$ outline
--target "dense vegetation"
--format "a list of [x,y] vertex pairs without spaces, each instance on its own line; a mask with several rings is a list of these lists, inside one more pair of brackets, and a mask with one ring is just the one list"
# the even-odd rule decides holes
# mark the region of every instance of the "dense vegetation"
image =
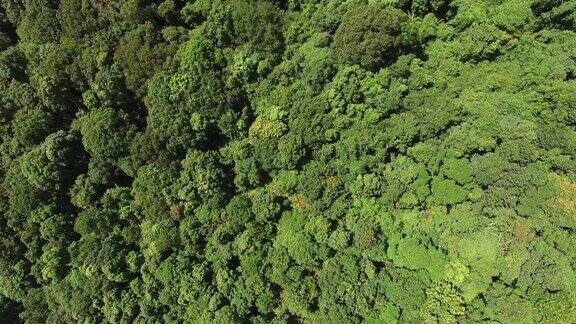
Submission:
[[2,322],[55,323],[253,322],[258,323],[439,322],[570,323],[576,315],[576,0],[531,0],[0,0],[0,317]]

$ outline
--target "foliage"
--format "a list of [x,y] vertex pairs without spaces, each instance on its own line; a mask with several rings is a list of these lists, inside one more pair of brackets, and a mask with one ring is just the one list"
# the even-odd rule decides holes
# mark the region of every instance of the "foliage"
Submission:
[[0,0],[0,322],[5,323],[236,323],[360,323],[434,322],[571,323],[576,315],[576,0],[131,0]]

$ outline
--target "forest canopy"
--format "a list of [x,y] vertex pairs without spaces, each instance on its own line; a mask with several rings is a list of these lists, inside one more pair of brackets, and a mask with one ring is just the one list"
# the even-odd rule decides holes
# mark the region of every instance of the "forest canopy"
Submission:
[[0,323],[398,323],[571,323],[576,315],[576,0],[57,0],[0,0]]

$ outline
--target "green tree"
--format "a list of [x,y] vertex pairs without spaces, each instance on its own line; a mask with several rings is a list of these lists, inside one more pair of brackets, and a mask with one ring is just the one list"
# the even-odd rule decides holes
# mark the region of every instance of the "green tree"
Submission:
[[333,46],[338,56],[343,63],[358,64],[368,69],[376,70],[394,61],[406,46],[410,45],[414,40],[407,37],[409,18],[405,13],[392,7],[386,7],[381,4],[372,4],[367,6],[361,5],[356,6],[345,14],[339,27],[334,36]]

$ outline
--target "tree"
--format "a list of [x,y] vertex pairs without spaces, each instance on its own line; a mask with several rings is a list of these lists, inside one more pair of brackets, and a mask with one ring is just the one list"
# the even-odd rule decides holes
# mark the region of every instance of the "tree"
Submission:
[[18,35],[23,41],[38,44],[49,42],[57,41],[60,34],[60,24],[57,18],[57,13],[55,1],[47,0],[35,0],[26,2],[25,10],[20,22],[18,24]]
[[376,70],[392,62],[412,40],[406,36],[409,19],[405,13],[392,7],[385,7],[379,3],[366,6],[359,5],[351,9],[345,14],[339,27],[334,36],[333,46],[338,56],[343,63],[358,64],[370,70]]
[[131,122],[127,114],[122,111],[104,107],[92,110],[81,119],[81,128],[82,142],[87,151],[94,158],[110,163],[118,165],[121,158],[125,157],[128,153],[131,141],[135,133],[135,126]]
[[78,166],[82,164],[82,151],[78,149],[78,140],[72,135],[67,134],[63,131],[59,131],[48,136],[41,145],[28,152],[22,157],[21,166],[22,173],[30,184],[39,189],[45,191],[54,192],[65,191],[71,184],[77,171]]

